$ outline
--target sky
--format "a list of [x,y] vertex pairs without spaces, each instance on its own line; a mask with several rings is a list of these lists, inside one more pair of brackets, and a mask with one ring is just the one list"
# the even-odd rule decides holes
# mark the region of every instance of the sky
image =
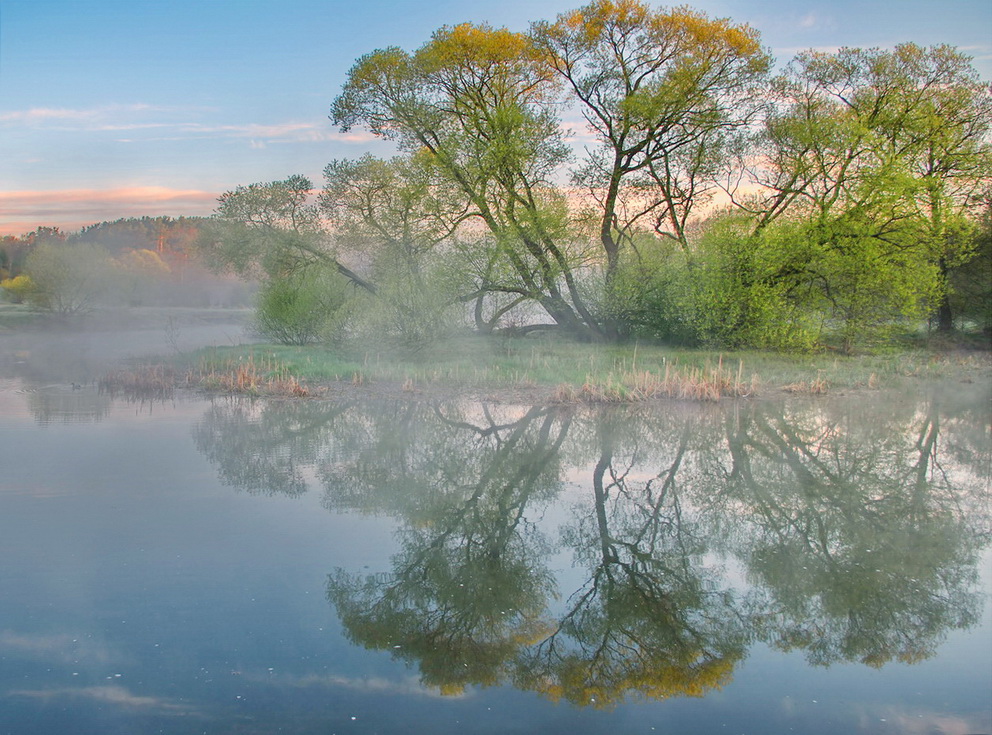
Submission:
[[[391,154],[392,149],[361,130],[341,134],[327,116],[353,62],[365,53],[392,45],[415,50],[439,27],[469,21],[525,31],[529,23],[581,6],[584,0],[213,0],[0,0],[0,235],[26,233],[42,225],[70,231],[97,222],[125,217],[210,215],[220,194],[241,185],[305,174],[320,186],[323,168],[332,159]],[[712,17],[724,17],[753,26],[781,65],[806,48],[833,50],[843,46],[890,48],[899,43],[950,44],[971,55],[984,80],[992,80],[992,1],[978,0],[696,0],[690,4]]]

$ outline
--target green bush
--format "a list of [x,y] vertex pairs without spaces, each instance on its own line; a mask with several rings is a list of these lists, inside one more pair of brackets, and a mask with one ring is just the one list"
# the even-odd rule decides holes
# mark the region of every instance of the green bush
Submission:
[[262,337],[282,344],[293,345],[303,345],[318,341],[325,336],[339,317],[348,295],[350,288],[345,279],[332,270],[315,266],[283,276],[272,278],[260,288],[253,329]]
[[625,263],[610,287],[611,314],[632,334],[669,343],[733,348],[810,349],[818,333],[817,318],[794,299],[795,285],[774,278],[784,267],[780,244],[763,235],[753,235],[748,232],[750,223],[738,215],[723,215],[710,221],[690,254],[662,241],[642,244],[638,249],[641,257],[635,262]]
[[34,283],[28,275],[20,275],[13,278],[0,280],[0,286],[9,301],[13,303],[18,304],[26,302],[36,287]]

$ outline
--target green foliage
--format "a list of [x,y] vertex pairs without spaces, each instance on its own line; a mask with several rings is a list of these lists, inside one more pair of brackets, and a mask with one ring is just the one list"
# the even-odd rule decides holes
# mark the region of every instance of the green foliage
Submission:
[[796,285],[775,280],[774,274],[787,267],[789,260],[802,257],[799,249],[766,233],[752,234],[750,219],[739,214],[727,213],[709,221],[691,256],[666,241],[641,243],[641,260],[624,263],[612,285],[610,302],[617,319],[627,324],[635,335],[681,344],[710,346],[808,350],[816,338],[816,320],[795,299]]
[[[898,330],[917,327],[936,312],[943,330],[957,312],[969,322],[991,323],[967,300],[981,282],[980,258],[967,268],[985,242],[973,235],[982,193],[992,171],[992,92],[965,55],[947,46],[802,52],[774,80],[768,77],[772,62],[755,29],[684,8],[657,9],[637,0],[597,0],[519,33],[483,24],[440,27],[417,51],[385,48],[358,58],[332,108],[332,119],[345,131],[358,125],[399,146],[399,157],[332,161],[325,169],[326,185],[315,202],[310,181],[301,176],[238,188],[222,196],[208,249],[219,266],[265,281],[260,319],[295,324],[306,292],[290,275],[316,265],[335,269],[365,292],[338,313],[339,334],[384,336],[408,347],[424,347],[446,337],[470,307],[483,334],[536,315],[586,340],[608,340],[632,335],[687,344],[808,351],[819,344],[837,342],[846,352],[876,345]],[[592,145],[576,157],[561,125],[566,111],[582,117]],[[727,192],[738,214],[699,217]],[[306,337],[274,337],[308,342],[319,329],[308,325]]]
[[324,249],[322,224],[316,204],[310,201],[312,183],[304,176],[291,176],[285,180],[241,186],[220,196],[216,215],[201,241],[205,256],[215,268],[232,270],[239,275],[254,277],[280,275],[292,269],[327,260],[332,256]]
[[314,342],[333,333],[348,295],[349,286],[345,278],[327,268],[311,267],[281,277],[273,278],[264,284],[259,293],[254,328],[260,336],[285,345],[302,345]]
[[85,243],[74,245],[46,242],[35,247],[27,258],[25,269],[35,286],[27,295],[28,301],[34,307],[63,316],[88,312],[97,306],[113,302],[120,283],[113,265],[106,251],[99,246]]
[[36,287],[34,283],[30,277],[22,274],[12,278],[8,278],[0,281],[0,287],[4,292],[8,300],[16,304],[26,303]]
[[349,323],[352,334],[363,342],[369,340],[395,345],[405,350],[416,352],[432,347],[458,330],[461,307],[451,294],[458,292],[452,281],[453,275],[436,264],[424,262],[414,271],[401,261],[379,262],[375,270],[377,290],[374,298],[363,298],[360,307],[352,309],[352,317]]
[[951,267],[948,274],[948,299],[952,314],[956,317],[959,328],[977,327],[987,334],[992,334],[992,205],[987,205],[983,217],[966,236],[969,242],[968,249],[970,257]]

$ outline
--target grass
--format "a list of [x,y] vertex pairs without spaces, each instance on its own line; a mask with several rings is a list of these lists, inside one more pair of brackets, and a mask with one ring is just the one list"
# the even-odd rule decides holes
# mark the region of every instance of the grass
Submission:
[[722,397],[752,396],[779,392],[819,395],[853,389],[876,389],[894,386],[904,379],[987,378],[992,374],[988,352],[901,350],[872,355],[844,356],[827,353],[792,355],[751,351],[725,352],[668,348],[644,344],[593,345],[549,337],[495,338],[465,336],[411,356],[376,347],[362,350],[266,345],[209,348],[184,356],[188,384],[215,391],[275,395],[314,395],[333,382],[367,387],[389,382],[407,392],[419,389],[542,389],[559,402],[628,402],[663,397],[694,400],[716,400]]

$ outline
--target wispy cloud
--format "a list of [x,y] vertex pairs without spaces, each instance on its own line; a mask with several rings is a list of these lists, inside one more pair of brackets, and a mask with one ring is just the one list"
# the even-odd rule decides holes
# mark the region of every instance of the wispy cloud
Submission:
[[139,103],[127,105],[110,105],[87,109],[41,108],[0,112],[0,126],[36,130],[87,132],[163,132],[166,137],[158,136],[150,140],[172,140],[212,138],[244,138],[261,142],[334,142],[356,144],[366,144],[376,139],[371,133],[361,132],[342,133],[334,129],[326,119],[269,123],[221,123],[201,122],[194,119],[208,112],[218,112],[205,108],[185,108],[160,106]]
[[180,703],[161,697],[138,695],[121,686],[95,686],[93,687],[72,687],[36,690],[21,689],[8,691],[7,696],[28,698],[48,702],[56,702],[60,700],[89,700],[100,704],[167,714],[188,715],[196,713],[196,709],[185,703]]
[[246,675],[245,678],[254,681],[274,682],[294,687],[309,688],[345,689],[369,694],[386,695],[418,696],[432,698],[463,698],[471,695],[464,691],[457,694],[443,694],[436,688],[426,686],[415,677],[407,677],[396,680],[379,677],[351,677],[340,675],[312,675],[281,677],[274,677],[270,674]]
[[64,229],[73,229],[99,221],[130,217],[165,215],[172,216],[207,216],[215,209],[219,192],[151,186],[137,186],[106,189],[93,189],[0,191],[0,211],[4,212],[0,224],[0,235],[20,234],[34,230],[39,225],[58,226]]
[[154,113],[187,114],[194,109],[202,110],[206,108],[186,108],[159,106],[141,103],[100,106],[86,109],[58,108],[34,108],[4,112],[0,112],[0,123],[15,124],[26,126],[41,126],[54,123],[98,124],[102,121],[129,115]]
[[93,662],[107,663],[116,658],[107,647],[102,644],[83,637],[74,637],[68,634],[54,633],[22,633],[4,629],[0,634],[0,652],[5,652],[8,656],[16,655],[51,661],[72,662],[82,660]]

